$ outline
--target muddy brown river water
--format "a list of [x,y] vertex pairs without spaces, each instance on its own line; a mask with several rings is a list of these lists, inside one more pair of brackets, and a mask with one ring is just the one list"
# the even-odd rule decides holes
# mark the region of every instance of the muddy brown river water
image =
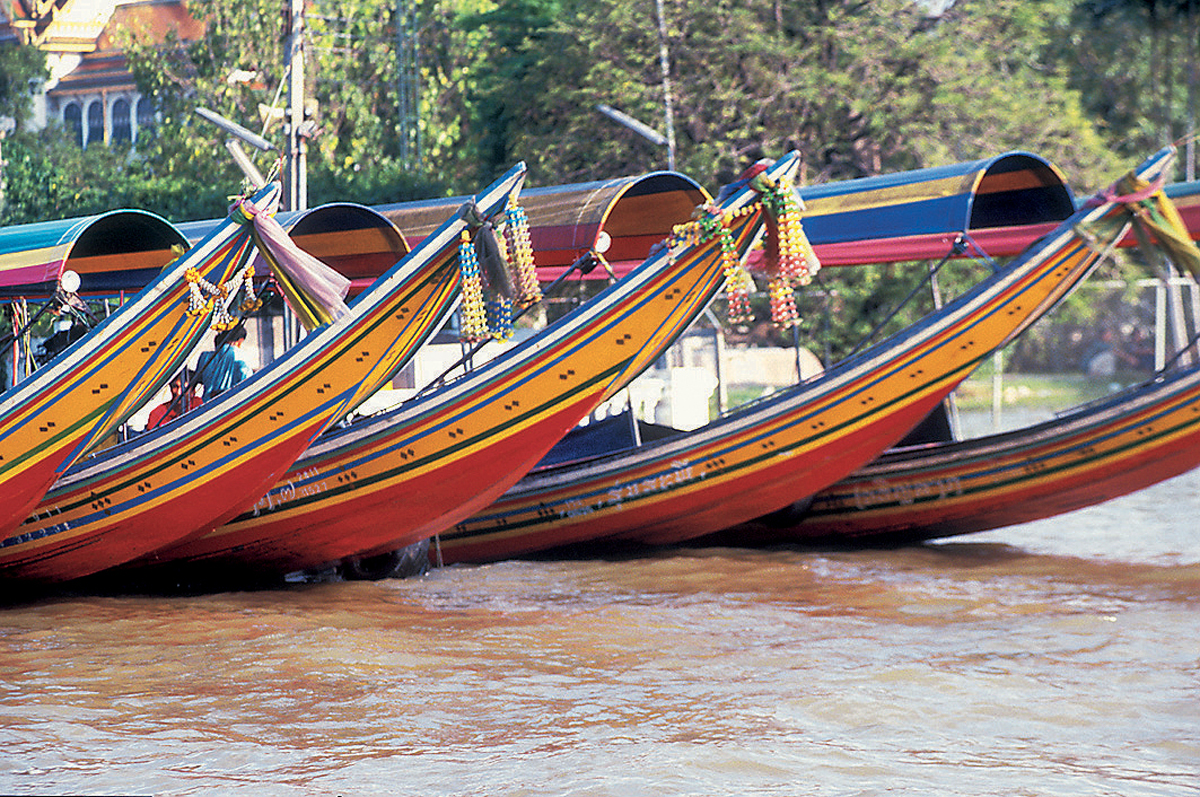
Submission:
[[888,551],[680,550],[627,559],[516,562],[444,569],[410,580],[305,585],[281,590],[188,596],[60,596],[0,610],[0,792],[17,794],[296,795],[1037,795],[1200,795],[1200,474],[1192,473],[1137,495],[1065,517],[932,545]]

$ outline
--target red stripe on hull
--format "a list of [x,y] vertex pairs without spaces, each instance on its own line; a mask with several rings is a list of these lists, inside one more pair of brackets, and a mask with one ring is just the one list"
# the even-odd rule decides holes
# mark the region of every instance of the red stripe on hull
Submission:
[[657,545],[675,544],[720,530],[760,514],[763,507],[782,507],[802,496],[814,495],[878,456],[880,452],[898,441],[936,406],[954,386],[950,385],[942,392],[906,406],[900,411],[890,413],[858,430],[792,456],[778,456],[778,462],[757,470],[747,478],[735,477],[716,488],[706,487],[690,506],[672,507],[671,513],[663,518],[641,517],[634,521],[625,514],[624,524],[636,523],[636,529],[619,537]]
[[259,568],[294,570],[319,566],[357,554],[393,550],[429,537],[448,528],[496,499],[526,472],[595,404],[596,394],[588,395],[516,434],[497,433],[480,449],[444,462],[418,474],[405,475],[400,482],[371,493],[356,493],[346,500],[296,518],[231,525],[230,533],[198,540],[190,545],[191,561],[214,555]]
[[[84,577],[106,569],[125,564],[194,535],[208,531],[244,511],[267,490],[307,447],[313,437],[324,425],[305,427],[297,434],[270,446],[270,457],[257,457],[251,462],[235,467],[208,483],[190,488],[157,505],[154,512],[141,514],[108,525],[90,524],[88,533],[79,537],[50,538],[47,545],[26,551],[22,559],[5,564],[3,569],[18,568],[23,580],[62,581]],[[236,485],[236,492],[256,496],[230,508],[230,485]],[[153,563],[154,557],[150,556],[139,563]]]

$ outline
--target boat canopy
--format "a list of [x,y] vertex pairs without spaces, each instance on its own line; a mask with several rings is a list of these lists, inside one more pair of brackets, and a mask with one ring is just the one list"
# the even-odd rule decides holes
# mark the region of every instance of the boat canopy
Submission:
[[[963,235],[992,257],[1011,256],[1073,212],[1075,201],[1059,170],[1043,159],[1027,152],[1010,152],[990,158],[953,165],[804,187],[800,191],[807,206],[803,225],[823,265],[849,265],[946,257]],[[589,250],[600,252],[620,277],[646,258],[652,246],[669,236],[674,226],[691,219],[694,208],[712,199],[706,190],[686,175],[665,171],[601,181],[525,189],[520,200],[528,216],[535,260],[541,281],[554,280]],[[170,247],[200,240],[218,221],[187,222],[175,228],[156,216],[138,211],[119,211],[97,217],[0,229],[0,297],[51,293],[65,267],[82,275],[81,293],[111,295],[139,290],[171,257]],[[302,247],[352,279],[352,294],[361,290],[457,210],[466,197],[372,206],[339,203],[279,214],[279,220]],[[608,277],[601,268],[590,275]]]
[[[531,241],[540,281],[551,281],[566,271],[578,258],[593,249],[603,255],[617,275],[623,275],[648,257],[651,247],[669,236],[674,225],[689,221],[695,208],[712,198],[697,182],[677,172],[659,172],[600,181],[522,190],[519,200],[529,219]],[[432,202],[424,201],[374,207],[393,222],[412,240],[419,240],[441,224],[464,200],[460,198]],[[590,276],[607,278],[607,273],[597,268]]]
[[992,258],[1018,254],[1029,240],[1031,229],[1043,227],[1047,232],[1075,211],[1075,200],[1060,171],[1046,160],[1026,152],[1009,152],[991,158],[951,165],[803,187],[799,191],[807,206],[802,225],[823,266],[934,259],[950,254],[959,238],[968,237]]
[[54,294],[64,271],[73,271],[81,277],[78,293],[96,295],[138,291],[178,254],[171,247],[187,247],[188,243],[181,231],[159,216],[138,210],[118,210],[95,216],[14,226],[0,229],[0,299],[45,297]]
[[1170,184],[1164,187],[1164,193],[1171,200],[1184,223],[1191,233],[1194,240],[1200,237],[1200,181],[1190,181]]

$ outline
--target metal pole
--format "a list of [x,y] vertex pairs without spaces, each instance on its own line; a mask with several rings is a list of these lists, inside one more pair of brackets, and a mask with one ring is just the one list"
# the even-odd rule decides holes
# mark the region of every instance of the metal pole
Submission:
[[421,160],[420,124],[419,49],[417,38],[416,7],[410,0],[397,0],[395,12],[396,18],[396,49],[398,84],[398,115],[401,158],[407,167],[419,167]]
[[656,8],[658,24],[660,51],[660,65],[664,97],[664,109],[668,156],[668,170],[675,171],[675,137],[673,119],[673,103],[669,72],[670,68],[666,29],[664,17],[662,0],[656,0]]
[[307,208],[306,158],[307,144],[301,132],[304,123],[305,89],[304,41],[305,35],[304,0],[289,0],[289,63],[287,153],[288,197],[290,210],[303,210]]

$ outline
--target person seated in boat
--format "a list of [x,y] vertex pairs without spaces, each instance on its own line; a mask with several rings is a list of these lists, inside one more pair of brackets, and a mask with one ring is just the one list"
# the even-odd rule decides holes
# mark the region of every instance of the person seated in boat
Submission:
[[175,376],[169,383],[171,395],[170,399],[154,408],[150,413],[145,431],[149,431],[172,420],[198,405],[200,401],[196,394],[196,384],[191,384],[184,395],[184,385],[191,381],[186,370],[180,374]]
[[250,376],[254,372],[242,356],[241,349],[247,337],[246,327],[240,324],[217,335],[214,351],[201,353],[197,367],[198,381],[204,387],[203,400],[208,401]]

